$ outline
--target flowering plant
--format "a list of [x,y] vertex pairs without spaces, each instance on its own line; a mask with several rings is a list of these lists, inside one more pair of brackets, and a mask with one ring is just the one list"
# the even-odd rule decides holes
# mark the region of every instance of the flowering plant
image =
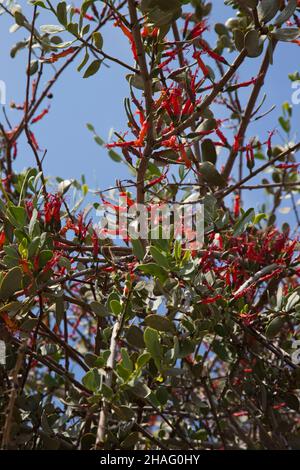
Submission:
[[[231,16],[225,23],[214,24],[213,3],[203,0],[85,0],[75,7],[64,1],[31,0],[25,9],[11,0],[1,2],[2,14],[11,17],[13,31],[21,28],[27,38],[14,46],[10,54],[27,54],[26,89],[23,104],[11,103],[12,117],[5,115],[0,124],[1,199],[0,204],[0,337],[6,348],[6,362],[0,366],[1,446],[5,449],[300,449],[299,404],[300,373],[297,349],[300,316],[298,214],[299,175],[296,157],[300,144],[290,140],[293,107],[285,102],[277,125],[254,136],[251,124],[269,114],[261,97],[267,75],[271,74],[279,43],[287,49],[299,47],[299,0],[226,0]],[[92,211],[86,201],[89,190],[85,181],[58,180],[55,189],[43,169],[44,154],[35,125],[46,125],[53,89],[66,70],[76,66],[86,80],[112,61],[126,72],[129,98],[124,99],[128,129],[117,132],[106,143],[89,123],[88,128],[95,140],[113,161],[126,163],[132,178],[117,182],[114,187],[92,195]],[[141,236],[134,206],[145,207],[144,219],[149,220],[152,206],[176,203],[183,207],[199,202],[203,210],[203,235],[200,246],[191,244],[195,231],[185,231],[177,238],[171,217],[168,237]],[[130,52],[130,63],[106,53],[104,26],[123,37]],[[24,134],[35,164],[20,173],[16,168],[24,149],[20,140]],[[289,222],[280,226],[277,215],[286,196],[291,203]],[[124,209],[129,210],[136,235],[123,231],[121,220]],[[115,215],[112,227],[99,227],[96,221],[100,208],[109,219],[111,210]],[[251,205],[250,190],[265,199],[258,213]],[[243,81],[238,76],[246,63],[254,74]],[[165,220],[160,214],[154,219],[158,233],[163,232]],[[42,76],[54,68],[54,75],[44,86]],[[71,208],[68,195],[74,189],[77,201]],[[300,79],[298,72],[289,76],[293,83]],[[51,24],[42,24],[42,17],[51,17]],[[262,57],[258,71],[255,58]],[[280,142],[278,126],[285,137]],[[116,204],[121,196],[125,205]]]

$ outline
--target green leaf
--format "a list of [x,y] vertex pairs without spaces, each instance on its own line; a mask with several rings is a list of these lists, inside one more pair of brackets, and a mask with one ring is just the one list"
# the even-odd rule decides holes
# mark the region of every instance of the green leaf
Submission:
[[147,353],[142,353],[138,358],[136,362],[136,368],[139,369],[143,368],[149,361],[151,357],[151,355],[150,354],[146,352]]
[[265,23],[266,23],[272,20],[275,16],[279,10],[281,1],[279,0],[261,0],[258,6],[258,14],[259,20]]
[[100,136],[96,135],[94,137],[95,142],[100,146],[103,146],[104,145],[104,141]]
[[168,391],[166,387],[160,386],[156,392],[156,397],[160,404],[160,405],[164,406],[168,402],[169,396],[169,395]]
[[40,30],[44,33],[49,34],[56,34],[61,32],[65,30],[66,29],[62,26],[56,25],[51,25],[47,24],[49,25],[44,25],[40,26]]
[[10,205],[8,213],[9,218],[11,222],[14,226],[19,228],[23,228],[26,223],[27,219],[27,214],[25,208],[20,206],[16,206]]
[[255,212],[253,208],[251,208],[245,212],[235,226],[233,236],[236,236],[234,237],[241,235],[246,229],[249,223],[252,222],[253,219],[255,215]]
[[15,19],[17,25],[22,26],[27,23],[26,17],[19,11],[15,11],[14,15]]
[[300,295],[297,293],[299,292],[293,292],[288,298],[285,309],[287,312],[293,309],[300,301]]
[[129,449],[133,448],[138,441],[139,439],[139,433],[137,432],[131,432],[130,434],[126,436],[126,438],[122,441],[121,446],[122,449]]
[[217,127],[217,121],[213,118],[207,118],[209,119],[204,119],[202,123],[197,127],[195,133],[199,132],[199,133],[212,131],[213,130]]
[[278,120],[283,130],[287,133],[289,133],[291,129],[291,127],[289,119],[285,119],[281,116]]
[[128,329],[126,335],[126,339],[131,345],[140,349],[144,348],[145,346],[144,340],[143,338],[143,334],[141,330],[138,326],[134,325],[131,325]]
[[87,123],[86,126],[87,127],[89,131],[94,132],[95,132],[95,128],[94,127],[91,123]]
[[85,72],[83,76],[83,78],[87,78],[96,74],[100,68],[102,61],[98,59],[96,59],[89,65]]
[[32,2],[32,5],[40,6],[41,7],[47,9],[47,8],[44,1],[40,0],[36,0]]
[[277,40],[285,42],[289,42],[294,40],[298,38],[300,34],[300,28],[280,28],[282,29],[277,29],[273,34],[273,35]]
[[168,274],[164,269],[157,265],[153,263],[149,263],[147,264],[143,264],[138,266],[138,269],[142,271],[146,274],[150,275],[157,278],[163,283],[165,282],[168,277]]
[[155,314],[151,314],[145,318],[145,324],[156,330],[166,332],[170,332],[174,331],[174,326],[173,324],[167,317]]
[[14,267],[5,275],[2,281],[0,289],[0,297],[2,300],[6,300],[12,296],[15,292],[22,290],[23,286],[22,285],[22,278],[23,278],[21,269],[18,267]]
[[93,311],[97,316],[102,317],[109,315],[109,313],[105,305],[100,303],[101,302],[94,301],[92,302],[91,302],[90,306]]
[[121,365],[126,369],[127,369],[132,372],[133,368],[133,364],[127,351],[125,348],[121,348],[121,353],[122,361]]
[[92,36],[93,42],[96,48],[101,50],[103,46],[103,38],[100,32],[96,31],[98,32],[94,32]]
[[139,239],[132,239],[131,241],[133,252],[133,253],[139,261],[143,260],[143,259],[145,255],[145,250],[143,245]]
[[161,266],[164,268],[169,269],[169,263],[167,258],[163,253],[159,251],[157,247],[151,246],[150,249],[151,254],[153,258],[159,266]]
[[145,330],[144,335],[144,339],[146,347],[151,356],[155,361],[160,359],[162,355],[162,352],[158,333],[155,329],[148,327]]
[[298,4],[298,0],[289,0],[287,4],[275,20],[275,24],[278,25],[285,23],[288,19],[292,16],[296,9]]
[[122,161],[122,157],[120,157],[120,155],[112,149],[111,148],[108,152],[109,157],[110,157],[112,161],[113,159],[113,161],[118,163]]
[[127,406],[121,405],[123,406],[113,406],[113,409],[118,417],[122,420],[124,421],[128,421],[135,417],[135,413],[133,409],[128,406]]
[[50,250],[42,250],[39,255],[39,267],[40,269],[44,267],[52,258],[53,256],[53,252]]
[[39,64],[37,60],[33,60],[30,62],[29,71],[29,75],[31,76],[35,74],[38,70]]
[[65,1],[61,2],[57,5],[57,19],[58,17],[59,22],[65,26],[67,25],[67,6]]
[[253,225],[255,225],[259,224],[261,220],[265,220],[267,219],[267,215],[264,213],[258,213],[260,214],[256,214],[253,220]]
[[114,300],[111,300],[109,305],[111,310],[115,316],[119,316],[121,314],[122,310],[122,306],[119,300],[112,299]]
[[248,56],[253,58],[257,57],[262,53],[263,49],[263,44],[261,41],[259,33],[255,30],[251,30],[246,34],[245,39],[245,47],[247,51]]
[[211,139],[205,139],[201,144],[201,149],[202,157],[203,161],[208,161],[215,165],[217,160],[217,154],[215,146],[212,141]]
[[213,164],[209,161],[205,161],[199,164],[199,171],[207,183],[211,186],[217,186],[222,187],[226,186],[226,182],[224,178],[219,172],[216,168],[214,164]]
[[[87,63],[89,59],[89,55],[87,49],[84,57],[82,61],[77,68],[77,71],[80,72],[84,67]],[[93,129],[88,129],[91,130]]]
[[279,334],[284,324],[284,320],[283,317],[277,316],[279,317],[275,317],[268,325],[266,331],[266,335],[268,339],[272,339]]
[[233,31],[235,45],[238,51],[242,51],[244,47],[245,39],[245,34],[241,29],[235,28]]
[[89,371],[88,371],[86,375],[82,378],[82,382],[85,387],[89,390],[93,392],[95,392],[99,390],[101,382],[101,378],[99,373],[97,369],[93,369]]

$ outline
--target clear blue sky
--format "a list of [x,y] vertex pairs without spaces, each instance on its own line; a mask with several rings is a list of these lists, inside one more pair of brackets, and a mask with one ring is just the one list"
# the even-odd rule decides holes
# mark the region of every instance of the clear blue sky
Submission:
[[[57,175],[67,178],[78,178],[84,172],[91,187],[103,189],[114,184],[116,178],[123,178],[129,176],[125,165],[112,162],[101,148],[95,144],[86,126],[87,121],[93,123],[99,134],[106,140],[111,128],[121,131],[126,129],[126,119],[122,105],[124,97],[128,96],[128,89],[123,70],[111,63],[109,68],[103,67],[97,75],[86,80],[82,79],[82,73],[77,73],[78,60],[63,75],[53,89],[54,97],[51,104],[51,112],[39,123],[34,126],[41,148],[48,150],[44,165],[46,174]],[[270,116],[251,126],[251,136],[258,132],[262,140],[267,137],[267,131],[272,129],[276,124],[282,102],[291,100],[292,89],[287,74],[297,70],[300,54],[300,47],[293,44],[279,46],[276,52],[275,63],[267,79],[265,89],[268,95],[264,110],[276,103],[277,108]],[[13,34],[8,32],[13,20],[5,14],[0,19],[0,56],[1,66],[0,79],[7,83],[7,112],[12,122],[17,124],[19,111],[9,110],[9,102],[13,100],[18,103],[24,101],[25,91],[25,63],[27,59],[27,52],[21,51],[14,60],[10,58],[9,51],[13,44],[27,36],[22,29]],[[108,53],[121,57],[126,61],[131,62],[130,48],[116,29],[110,25],[104,32],[104,50]],[[222,0],[214,0],[213,22],[219,22],[232,15],[231,8],[225,7]],[[20,170],[29,165],[34,165],[33,155],[27,145],[21,145],[17,164]],[[241,80],[256,76],[261,57],[260,59],[249,59],[240,72]],[[297,131],[300,115],[300,104],[294,108],[294,131]],[[54,18],[50,19],[41,14],[37,24],[53,23]],[[29,11],[25,1],[20,1],[24,11]],[[281,143],[279,134],[276,139]],[[257,198],[252,205],[257,205]],[[50,72],[52,66],[47,65]],[[2,114],[0,122],[4,122]],[[81,4],[75,1],[75,5]],[[251,192],[250,197],[254,197]]]

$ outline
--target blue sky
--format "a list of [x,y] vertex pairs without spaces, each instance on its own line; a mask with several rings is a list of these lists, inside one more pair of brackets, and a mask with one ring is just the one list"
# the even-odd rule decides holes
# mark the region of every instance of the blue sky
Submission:
[[[100,136],[107,140],[111,128],[121,131],[126,131],[126,119],[122,105],[124,97],[128,96],[128,88],[124,70],[112,63],[109,64],[109,68],[103,66],[99,74],[86,80],[76,70],[80,60],[71,65],[53,88],[54,98],[51,102],[51,112],[39,123],[35,125],[35,130],[41,148],[48,150],[44,164],[45,174],[58,175],[64,178],[78,178],[84,173],[90,186],[103,189],[114,185],[115,179],[129,177],[126,166],[111,161],[104,150],[95,144],[91,134],[86,128],[86,122],[92,122]],[[299,61],[300,47],[293,44],[281,44],[276,51],[275,62],[266,81],[265,90],[268,96],[263,109],[266,110],[276,103],[277,109],[264,119],[252,125],[250,135],[259,134],[263,141],[267,136],[267,132],[273,129],[277,122],[282,102],[291,100],[292,90],[287,74],[296,71]],[[25,65],[28,53],[21,51],[15,59],[10,59],[9,50],[17,41],[27,36],[21,29],[15,33],[8,32],[13,20],[5,14],[0,19],[1,23],[0,32],[0,57],[1,65],[0,80],[5,80],[7,87],[7,112],[12,123],[16,124],[21,116],[18,111],[8,109],[10,101],[23,102],[25,94]],[[111,24],[103,31],[104,39],[104,51],[120,58],[132,64],[129,45]],[[19,152],[17,166],[19,170],[34,163],[34,158],[24,139]],[[214,6],[213,21],[219,22],[234,14],[230,7],[226,7],[221,0],[212,1]],[[256,76],[261,58],[248,60],[241,70],[239,75],[241,80]],[[300,105],[294,107],[294,127],[293,132],[297,131],[300,115]],[[55,18],[48,19],[44,13],[38,20],[38,24],[53,23]],[[250,193],[248,203],[257,207],[258,201],[257,196]],[[29,10],[25,1],[20,1],[25,13]],[[281,143],[280,134],[275,138]],[[0,122],[4,122],[2,114]],[[235,57],[231,54],[230,61]],[[75,1],[75,6],[81,4]],[[51,66],[47,65],[50,73]]]

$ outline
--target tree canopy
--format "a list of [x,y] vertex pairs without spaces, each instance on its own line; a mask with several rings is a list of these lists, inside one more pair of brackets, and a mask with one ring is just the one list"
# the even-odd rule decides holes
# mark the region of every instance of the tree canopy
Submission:
[[[22,30],[25,39],[14,44],[9,54],[17,61],[26,56],[26,67],[23,102],[4,107],[0,122],[0,335],[1,346],[0,385],[1,449],[147,450],[300,449],[299,388],[300,384],[299,195],[298,153],[300,146],[293,133],[293,103],[278,103],[275,91],[270,97],[276,108],[266,106],[265,79],[272,75],[278,46],[298,52],[300,43],[300,5],[298,0],[225,0],[230,15],[225,23],[215,23],[214,10],[220,3],[203,0],[83,0],[76,6],[65,1],[31,0],[23,8],[13,0],[1,1],[1,15],[11,17],[11,31]],[[35,125],[46,126],[53,89],[68,68],[87,81],[112,62],[118,65],[129,94],[119,105],[126,115],[123,128],[114,131],[109,141],[98,134],[96,124],[87,124],[90,135],[110,159],[127,167],[128,178],[121,181],[109,174],[109,187],[92,190],[85,180],[50,179],[43,169],[45,154]],[[123,39],[130,52],[130,61],[107,53],[104,29]],[[32,152],[32,166],[20,172],[25,135],[25,147]],[[299,72],[288,71],[292,91],[300,82]],[[239,77],[245,66],[252,72],[245,81]],[[274,120],[272,129],[263,124],[271,112]],[[188,228],[184,225],[186,208],[191,208]],[[253,208],[252,196],[257,193],[261,203]],[[105,111],[99,107],[99,120],[105,121]],[[260,121],[259,133],[253,131],[253,123]],[[281,225],[277,214],[281,212],[287,220]],[[164,215],[175,206],[180,213]],[[51,72],[51,80],[43,79]]]

